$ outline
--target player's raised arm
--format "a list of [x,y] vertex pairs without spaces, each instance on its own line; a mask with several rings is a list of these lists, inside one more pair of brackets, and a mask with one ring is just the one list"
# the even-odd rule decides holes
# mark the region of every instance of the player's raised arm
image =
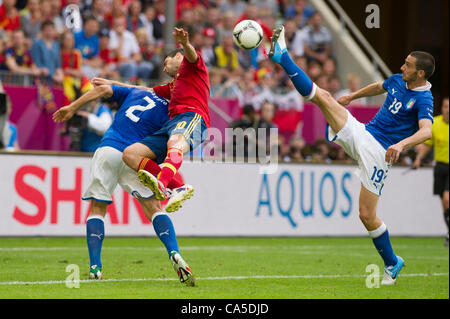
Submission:
[[102,85],[113,85],[127,87],[131,88],[135,88],[143,90],[149,90],[150,88],[143,86],[133,85],[116,81],[98,77],[96,77],[92,79],[91,82],[94,87]]
[[369,85],[361,89],[350,94],[344,95],[337,100],[341,105],[347,105],[354,100],[364,97],[367,97],[374,96],[382,94],[386,92],[383,87],[382,82],[378,82]]
[[64,122],[68,120],[80,109],[86,104],[99,98],[103,97],[107,98],[112,96],[113,91],[110,85],[100,85],[89,91],[74,101],[70,104],[61,108],[54,113],[52,117],[53,121],[58,123],[59,122]]
[[394,163],[398,160],[403,149],[413,146],[417,145],[424,142],[432,137],[432,121],[428,119],[419,119],[419,130],[414,134],[400,141],[399,143],[392,145],[387,149],[385,157],[386,162]]
[[188,32],[181,28],[174,28],[173,35],[175,39],[178,43],[182,44],[184,52],[184,56],[189,62],[194,63],[197,61],[198,57],[197,53],[194,47],[190,44],[189,40],[189,36]]

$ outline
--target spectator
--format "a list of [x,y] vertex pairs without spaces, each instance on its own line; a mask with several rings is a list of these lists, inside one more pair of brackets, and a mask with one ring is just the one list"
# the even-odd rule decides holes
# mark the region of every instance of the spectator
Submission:
[[33,61],[30,51],[26,48],[25,37],[24,33],[22,29],[15,29],[12,34],[12,47],[8,48],[5,53],[5,63],[9,71],[19,74],[38,76],[42,75],[46,72],[38,68],[37,68]]
[[[258,135],[262,132],[259,129],[265,129],[265,142],[266,154],[262,154],[258,153],[259,158],[263,155],[269,155],[271,152],[274,146],[278,147],[278,137],[272,134],[271,129],[276,129],[277,125],[273,121],[275,114],[275,104],[267,101],[261,105],[260,118],[258,124],[258,129],[257,134],[258,142],[259,143],[261,137]],[[258,149],[259,151],[259,146]]]
[[177,0],[176,9],[176,20],[180,20],[183,13],[183,12],[192,10],[195,7],[200,5],[209,6],[209,2],[207,0],[206,2],[202,0]]
[[105,103],[97,102],[90,102],[85,110],[81,110],[76,113],[86,119],[86,125],[83,131],[81,141],[81,152],[94,152],[99,146],[101,142],[101,139],[112,123],[113,119],[113,115],[109,107]]
[[215,48],[215,53],[217,60],[217,67],[226,69],[231,72],[236,70],[239,66],[237,49],[235,49],[233,40],[230,36],[223,39],[222,43]]
[[204,38],[203,34],[200,29],[194,29],[189,35],[189,40],[191,44],[196,50],[200,50],[201,47],[203,43],[203,38]]
[[4,149],[6,151],[19,151],[20,149],[18,141],[18,136],[17,129],[16,125],[12,123],[9,119],[11,112],[11,101],[5,92],[2,84],[0,81],[0,106],[4,111],[0,113],[0,149]]
[[292,53],[294,57],[295,56],[304,56],[304,50],[306,39],[305,34],[303,30],[297,28],[295,19],[286,19],[285,24],[285,36],[287,41],[286,43],[288,47],[288,51]]
[[213,28],[217,33],[217,26],[222,24],[222,16],[219,9],[216,5],[212,5],[207,8],[206,20],[205,23],[205,27]]
[[158,53],[157,55],[155,43],[150,41],[147,33],[145,28],[141,28],[136,31],[136,37],[138,44],[140,48],[140,52],[143,60],[140,65],[144,65],[147,64],[148,69],[154,69],[154,65],[162,65],[163,63],[162,59]]
[[135,35],[126,29],[126,16],[117,16],[113,22],[113,29],[110,33],[110,39],[109,48],[113,50],[117,50],[119,60],[117,69],[121,77],[122,77],[127,81],[136,81],[137,78],[144,79],[149,79],[150,75],[154,68],[150,63],[142,63],[142,57],[140,53],[140,49],[136,39]]
[[109,2],[104,0],[93,0],[92,2],[91,9],[86,12],[85,11],[84,18],[85,18],[89,16],[94,16],[98,22],[99,24],[99,29],[109,29],[110,26],[108,20],[106,19],[106,15],[111,8],[111,5],[108,5]]
[[261,77],[259,84],[259,92],[255,96],[251,98],[251,102],[254,106],[256,110],[260,110],[263,104],[267,102],[270,103],[274,103],[276,99],[276,96],[273,90],[277,84],[274,78],[272,73],[267,73]]
[[257,113],[251,104],[245,104],[242,109],[242,115],[239,119],[234,121],[230,123],[230,127],[233,128],[241,128],[243,129],[252,128],[256,129],[258,127],[259,117]]
[[61,36],[61,53],[62,69],[65,76],[69,76],[77,78],[81,78],[83,76],[82,67],[82,54],[80,50],[75,47],[75,41],[74,36],[70,30],[65,30]]
[[[8,71],[8,68],[6,64],[6,44],[4,39],[0,37],[0,70]],[[1,81],[0,83],[1,85]]]
[[74,47],[75,43],[74,36],[70,30],[65,30],[61,36],[61,58],[62,68],[64,75],[64,81],[63,85],[64,89],[64,94],[67,99],[67,104],[74,100],[92,88],[88,78],[82,73],[82,55],[80,51]]
[[307,22],[314,12],[313,9],[306,4],[306,0],[294,0],[294,3],[286,7],[284,14],[284,17],[287,19],[294,18],[296,21],[297,28],[302,28],[306,26]]
[[345,151],[342,147],[337,147],[336,156],[334,159],[335,160],[345,164],[353,164],[354,162],[354,161]]
[[217,43],[221,43],[225,37],[232,37],[233,35],[233,30],[236,23],[236,16],[231,12],[225,12],[222,16],[222,24],[217,26]]
[[161,40],[163,36],[163,29],[162,25],[156,16],[156,11],[154,7],[150,5],[147,5],[144,10],[144,12],[140,14],[140,18],[142,22],[143,28],[145,28],[148,35],[149,41],[154,42]]
[[39,36],[41,24],[43,20],[42,19],[41,11],[40,6],[40,0],[28,0],[27,5],[27,13],[21,17],[21,26],[25,33],[26,37],[31,39],[31,43]]
[[319,78],[322,73],[322,69],[321,64],[317,61],[312,61],[307,64],[308,66],[308,72],[307,72],[310,78],[315,82]]
[[235,76],[229,76],[223,84],[223,79],[222,70],[213,67],[210,71],[210,81],[211,97],[216,97],[232,99],[238,99],[239,103],[243,102],[243,95],[238,85],[239,78]]
[[[230,123],[230,128],[233,129],[234,137],[233,135],[232,145],[233,155],[236,157],[241,157],[248,158],[249,153],[256,155],[256,149],[255,151],[256,141],[256,132],[258,127],[259,119],[258,115],[251,104],[245,104],[242,109],[242,114],[241,118]],[[242,136],[234,130],[241,129],[244,131]],[[242,148],[245,154],[237,154]]]
[[120,76],[117,70],[118,56],[116,50],[110,50],[109,45],[110,38],[108,29],[102,29],[99,34],[99,55],[102,61],[101,71],[99,76],[105,78],[113,79],[114,80],[119,80]]
[[286,86],[284,90],[280,94],[276,94],[275,99],[277,105],[280,110],[285,110],[294,109],[300,112],[304,111],[303,110],[304,102],[302,96],[298,92],[295,87],[291,80],[286,81]]
[[3,32],[9,33],[14,30],[20,28],[21,24],[20,25],[20,20],[17,9],[15,8],[16,0],[3,0],[3,2],[0,6],[0,31],[5,31]]
[[61,84],[63,81],[63,73],[61,68],[60,55],[60,47],[58,41],[55,41],[56,30],[52,21],[44,21],[41,25],[41,38],[34,41],[31,49],[32,57],[37,67],[41,69],[43,74],[57,84]]
[[101,64],[101,60],[99,56],[99,39],[97,34],[99,30],[99,24],[94,16],[89,16],[84,19],[84,23],[83,28],[79,33],[75,33],[75,47],[81,52],[83,60],[83,67],[82,69],[84,74],[90,78],[98,76],[100,72]]
[[318,61],[323,64],[330,56],[331,50],[331,35],[327,28],[322,25],[322,18],[320,12],[315,12],[310,19],[310,24],[304,28],[306,38],[305,53],[309,61]]
[[316,141],[313,146],[313,151],[312,158],[313,162],[322,162],[331,163],[329,143],[325,140],[326,139],[321,138],[317,140]]
[[182,28],[186,30],[190,34],[193,32],[194,28],[194,15],[192,9],[187,9],[183,11],[182,10],[180,19],[178,21],[175,26],[178,28]]
[[216,96],[216,92],[222,87],[222,83],[223,79],[222,72],[219,68],[212,68],[209,70],[210,88],[210,95],[211,97],[215,97]]
[[329,77],[323,73],[317,78],[316,83],[319,87],[327,91],[329,91]]
[[[341,98],[340,97],[345,95],[350,94],[360,89],[360,79],[358,75],[356,74],[349,74],[347,77],[347,89],[342,90],[337,94],[337,98]],[[352,101],[349,105],[367,105],[367,101],[366,97],[364,97]]]
[[205,28],[203,31],[203,39],[200,51],[201,51],[203,59],[204,60],[207,67],[209,68],[215,65],[217,65],[217,61],[214,46],[215,39],[216,37],[216,33],[214,29],[212,28]]
[[289,142],[289,160],[287,161],[296,162],[301,162],[305,161],[304,157],[302,152],[306,144],[303,138],[294,136],[293,138],[292,136]]
[[154,34],[157,40],[162,40],[163,34],[162,29],[163,31],[163,25],[165,22],[165,14],[164,16],[165,10],[165,0],[155,0],[153,4],[153,8],[155,9],[155,18],[153,21],[154,26],[161,30],[159,38],[154,32]]
[[242,104],[249,104],[251,103],[251,99],[258,93],[259,89],[257,84],[254,78],[254,74],[253,69],[250,69],[243,73],[243,74],[239,79],[239,80],[238,84],[241,91],[243,93],[244,99]]
[[328,58],[323,64],[323,69],[322,67],[323,74],[329,77],[336,75],[336,65],[334,60],[330,58]]
[[277,0],[250,0],[249,3],[258,6],[259,15],[262,16],[268,15],[275,16],[279,13],[279,5]]
[[234,17],[238,17],[242,15],[245,12],[247,5],[245,1],[239,0],[230,0],[226,1],[222,1],[219,7],[221,13],[223,14],[231,12],[232,13]]
[[40,0],[40,13],[42,22],[48,20],[53,22],[55,29],[58,34],[61,34],[66,27],[66,21],[68,20],[63,20],[61,13],[62,12],[61,7],[61,1],[53,0],[49,1],[45,0]]
[[192,9],[193,17],[193,23],[199,30],[204,26],[205,26],[207,14],[207,10],[205,6],[199,5],[200,6],[196,6]]
[[329,77],[329,79],[328,88],[331,95],[337,100],[338,93],[341,91],[341,86],[339,77],[336,75]]
[[144,22],[140,19],[140,15],[142,10],[142,5],[140,1],[138,0],[133,0],[130,4],[128,8],[127,23],[127,28],[130,32],[135,33],[137,29],[138,29],[144,26],[143,23]]

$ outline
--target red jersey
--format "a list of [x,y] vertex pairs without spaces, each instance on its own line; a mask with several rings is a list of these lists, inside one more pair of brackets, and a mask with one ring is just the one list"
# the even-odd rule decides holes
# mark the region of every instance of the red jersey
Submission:
[[82,59],[81,53],[78,49],[74,49],[70,52],[65,51],[61,51],[61,66],[63,70],[67,68],[78,69],[76,70],[81,69]]
[[19,28],[20,28],[20,18],[18,14],[15,14],[17,15],[11,17],[6,15],[6,11],[4,5],[0,5],[0,27],[7,31],[15,30]]
[[209,129],[210,125],[210,119],[208,102],[210,95],[209,74],[200,52],[196,50],[198,57],[197,62],[191,63],[184,57],[177,73],[173,81],[165,85],[153,87],[156,94],[169,100],[169,117],[172,118],[179,114],[189,112],[194,112],[200,115]]

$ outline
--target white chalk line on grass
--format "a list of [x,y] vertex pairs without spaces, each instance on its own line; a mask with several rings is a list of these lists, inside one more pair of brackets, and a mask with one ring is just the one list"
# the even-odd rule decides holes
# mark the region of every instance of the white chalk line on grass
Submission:
[[[344,247],[342,246],[263,246],[232,246],[186,246],[182,247],[182,251],[194,251],[205,250],[224,251],[244,253],[254,250],[263,249],[267,251],[274,250],[280,251],[280,249],[290,251],[290,253],[302,255],[315,255],[320,256],[322,252],[319,252],[315,249],[325,250],[331,248],[332,252],[322,251],[328,255],[336,255],[356,257],[363,257],[372,256],[372,254],[355,253],[351,252],[345,253],[341,251],[337,253],[333,250],[353,249],[361,249],[370,248],[372,251],[374,246],[352,245]],[[88,247],[7,247],[0,247],[0,251],[8,251],[12,252],[17,251],[62,251],[75,250],[84,251]],[[145,251],[165,251],[165,247],[141,247],[126,246],[122,247],[103,247],[104,251],[110,250]],[[439,260],[448,260],[450,256],[419,256],[409,255],[407,259]],[[402,247],[397,245],[395,248],[404,249],[410,247],[408,246]]]
[[[356,278],[360,278],[367,277],[367,275],[335,274],[337,275],[288,275],[258,276],[234,276],[212,277],[196,277],[197,280],[237,280],[260,279],[311,279]],[[96,280],[79,280],[79,283],[96,283],[119,282],[131,282],[154,281],[179,281],[175,278],[134,278],[116,279],[110,278],[112,279]],[[63,284],[67,281],[57,280],[52,280],[50,281],[18,281],[0,282],[0,285],[42,285]],[[415,274],[403,274],[402,277],[414,277],[445,276],[449,276],[449,273],[417,273]]]

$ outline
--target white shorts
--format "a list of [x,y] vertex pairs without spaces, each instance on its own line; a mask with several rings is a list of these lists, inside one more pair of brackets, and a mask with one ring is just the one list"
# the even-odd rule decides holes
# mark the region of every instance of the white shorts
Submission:
[[125,164],[122,159],[122,153],[113,147],[99,147],[94,154],[90,174],[90,182],[88,187],[81,198],[84,200],[94,199],[103,202],[112,203],[112,194],[118,184],[127,192],[137,198],[149,198],[153,196],[152,191],[141,183],[136,172]]
[[363,186],[370,191],[377,195],[381,195],[385,180],[387,177],[389,168],[392,166],[384,160],[386,151],[380,143],[366,130],[365,125],[357,120],[347,111],[348,117],[346,125],[336,134],[327,123],[327,138],[329,142],[334,142],[342,147],[348,155],[352,157],[357,162],[359,167],[356,172],[360,179]]

